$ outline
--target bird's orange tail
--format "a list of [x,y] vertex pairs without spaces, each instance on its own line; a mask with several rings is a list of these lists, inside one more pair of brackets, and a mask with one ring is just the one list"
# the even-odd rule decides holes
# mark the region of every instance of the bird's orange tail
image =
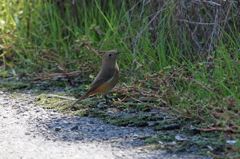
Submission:
[[86,94],[79,98],[75,103],[70,106],[70,108],[73,108],[77,103],[85,98],[89,95],[87,92]]

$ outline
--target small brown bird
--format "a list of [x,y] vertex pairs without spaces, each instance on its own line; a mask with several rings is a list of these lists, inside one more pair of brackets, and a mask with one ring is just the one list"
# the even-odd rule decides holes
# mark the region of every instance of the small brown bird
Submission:
[[73,104],[70,106],[72,107],[81,100],[85,98],[90,95],[98,93],[102,94],[105,97],[107,105],[109,105],[108,99],[107,98],[107,94],[116,84],[118,80],[119,74],[119,69],[118,65],[116,61],[117,55],[121,52],[114,51],[116,50],[112,50],[105,53],[102,59],[102,67],[96,78],[95,78],[87,92],[81,97]]

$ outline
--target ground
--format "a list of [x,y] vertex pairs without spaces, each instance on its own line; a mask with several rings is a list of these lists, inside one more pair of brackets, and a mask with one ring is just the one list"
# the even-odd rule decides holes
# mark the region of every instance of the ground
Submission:
[[[98,118],[82,117],[69,114],[62,114],[53,109],[43,109],[42,106],[35,102],[38,95],[34,95],[31,91],[27,91],[18,93],[0,92],[0,134],[0,156],[3,158],[55,158],[102,158],[106,159],[119,158],[176,158],[212,158],[191,153],[170,153],[165,149],[163,144],[161,150],[161,143],[157,143],[160,148],[153,148],[157,145],[153,145],[143,142],[146,139],[157,133],[150,126],[146,127],[127,127],[111,125],[99,120]],[[173,146],[177,144],[172,142]]]

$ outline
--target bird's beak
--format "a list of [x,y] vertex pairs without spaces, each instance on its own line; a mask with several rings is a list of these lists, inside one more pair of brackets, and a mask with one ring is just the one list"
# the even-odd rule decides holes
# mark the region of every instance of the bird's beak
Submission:
[[117,54],[121,53],[122,52],[118,51]]

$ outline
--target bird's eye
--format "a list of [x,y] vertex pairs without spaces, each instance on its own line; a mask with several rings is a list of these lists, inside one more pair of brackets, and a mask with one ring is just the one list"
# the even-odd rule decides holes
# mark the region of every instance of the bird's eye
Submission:
[[109,57],[111,57],[111,54],[109,54]]

